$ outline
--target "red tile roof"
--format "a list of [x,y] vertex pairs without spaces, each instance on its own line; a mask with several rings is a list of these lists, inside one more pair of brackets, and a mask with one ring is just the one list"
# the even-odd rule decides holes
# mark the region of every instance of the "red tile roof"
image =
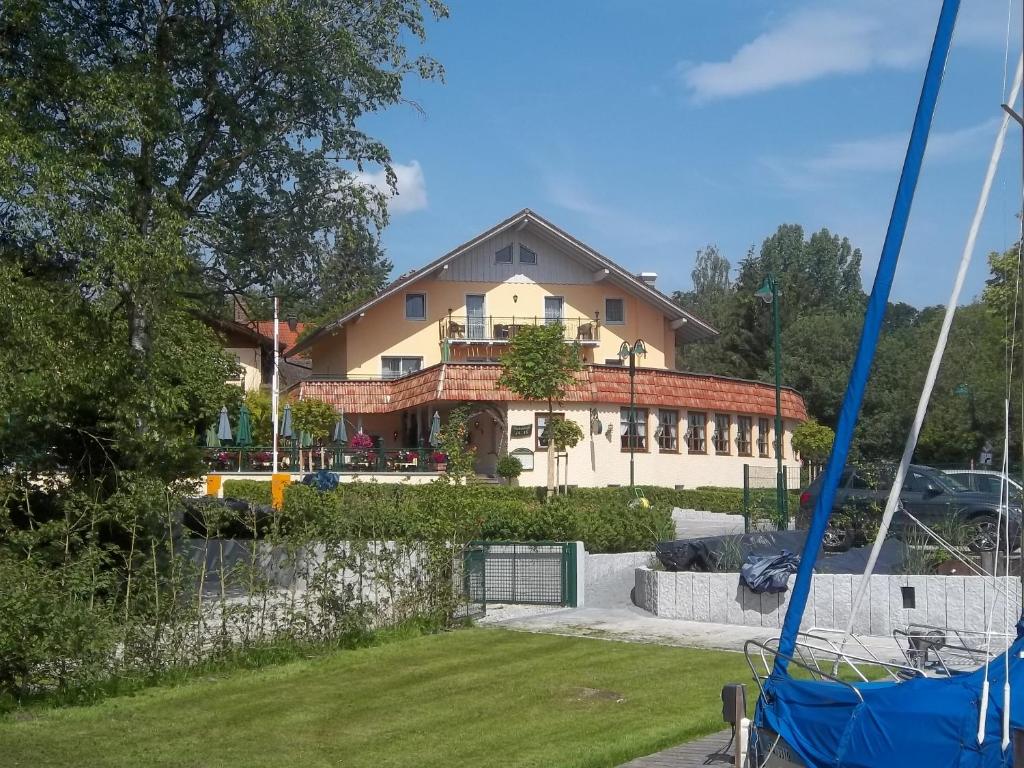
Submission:
[[[466,364],[448,363],[434,366],[394,381],[337,381],[309,380],[298,384],[298,398],[320,399],[352,413],[387,413],[434,402],[493,401],[511,401],[521,399],[496,385],[502,368],[496,364]],[[641,407],[668,407],[772,416],[775,411],[775,394],[773,385],[709,375],[650,369],[637,369],[635,383],[636,404]],[[561,402],[570,403],[596,403],[625,405],[629,403],[629,369],[610,366],[590,365],[580,371]],[[803,398],[793,390],[784,388],[782,392],[782,408],[785,419],[806,420],[807,413]]]
[[[283,321],[279,323],[278,335],[280,343],[287,349],[291,348],[296,342],[299,336],[307,325],[303,323],[296,323],[296,331],[292,331],[287,322]],[[251,322],[258,333],[272,340],[274,335],[274,324],[273,320],[259,320]]]

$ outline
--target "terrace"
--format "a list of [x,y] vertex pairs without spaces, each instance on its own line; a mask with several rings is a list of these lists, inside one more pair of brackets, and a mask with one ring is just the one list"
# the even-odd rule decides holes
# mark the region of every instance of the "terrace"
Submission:
[[440,340],[450,345],[463,344],[507,344],[513,340],[520,329],[531,326],[559,324],[564,328],[564,337],[567,342],[577,342],[584,346],[597,346],[600,340],[600,324],[597,318],[581,317],[570,318],[564,317],[466,315],[449,315],[438,322]]

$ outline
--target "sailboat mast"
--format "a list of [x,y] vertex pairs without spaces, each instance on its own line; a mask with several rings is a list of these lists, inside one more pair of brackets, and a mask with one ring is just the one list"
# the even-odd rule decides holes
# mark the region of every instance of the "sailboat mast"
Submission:
[[960,4],[959,0],[943,0],[935,35],[887,231],[866,312],[857,353],[839,415],[834,446],[824,473],[822,488],[817,500],[780,637],[775,663],[775,672],[785,672],[796,647],[796,641],[811,585],[813,570],[835,498],[838,482],[846,462],[879,338],[920,172]]

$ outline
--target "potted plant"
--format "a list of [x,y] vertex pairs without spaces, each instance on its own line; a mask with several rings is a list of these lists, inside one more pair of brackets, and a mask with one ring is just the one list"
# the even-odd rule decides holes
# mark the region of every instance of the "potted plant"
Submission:
[[513,481],[520,475],[523,469],[521,461],[515,456],[506,454],[499,459],[496,467],[496,471],[499,476],[505,479],[508,484],[512,485]]
[[357,463],[363,465],[367,465],[371,462],[370,453],[374,446],[373,440],[371,436],[362,432],[359,432],[352,436],[349,442],[349,447],[361,455],[353,456],[353,463]]
[[432,462],[434,463],[438,472],[445,472],[447,469],[447,465],[448,457],[446,453],[439,451],[435,451],[431,457]]

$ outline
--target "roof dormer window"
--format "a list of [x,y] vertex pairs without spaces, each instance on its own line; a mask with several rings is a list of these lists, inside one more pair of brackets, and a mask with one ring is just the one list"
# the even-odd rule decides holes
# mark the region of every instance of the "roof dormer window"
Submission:
[[503,248],[502,248],[495,252],[495,263],[500,264],[509,264],[513,263],[513,245],[509,245]]
[[519,246],[519,262],[523,264],[537,264],[537,255],[535,251],[520,243]]

